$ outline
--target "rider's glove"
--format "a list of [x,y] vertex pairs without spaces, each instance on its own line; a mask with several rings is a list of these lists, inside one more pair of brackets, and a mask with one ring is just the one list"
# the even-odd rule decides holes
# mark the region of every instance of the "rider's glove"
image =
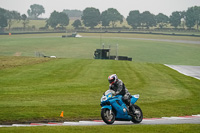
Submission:
[[112,95],[115,96],[116,94],[115,90],[114,92],[113,90]]

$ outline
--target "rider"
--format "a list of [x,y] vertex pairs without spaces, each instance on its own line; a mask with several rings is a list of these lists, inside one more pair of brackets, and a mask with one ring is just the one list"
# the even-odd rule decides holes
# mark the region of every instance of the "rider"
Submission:
[[131,95],[128,91],[128,89],[127,89],[122,81],[123,80],[118,79],[117,75],[115,74],[113,74],[108,77],[109,84],[110,82],[109,89],[114,91],[115,92],[114,95],[121,95],[123,96],[122,99],[127,106],[129,106],[129,112],[131,115],[131,112],[135,113],[135,108],[131,103]]

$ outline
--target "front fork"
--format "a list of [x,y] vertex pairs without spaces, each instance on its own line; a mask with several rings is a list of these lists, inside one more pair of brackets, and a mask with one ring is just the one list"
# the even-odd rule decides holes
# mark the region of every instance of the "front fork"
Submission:
[[110,111],[106,111],[110,114],[107,114],[109,120],[112,120],[113,118],[112,110],[108,110]]
[[106,112],[107,114],[107,116],[112,116],[112,110],[110,110]]

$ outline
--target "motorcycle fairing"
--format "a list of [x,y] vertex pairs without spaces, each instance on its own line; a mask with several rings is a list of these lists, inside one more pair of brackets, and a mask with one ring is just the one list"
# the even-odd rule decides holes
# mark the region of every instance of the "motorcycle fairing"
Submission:
[[108,108],[106,109],[112,110],[112,106],[108,105],[104,105],[101,109]]
[[139,98],[139,94],[135,94],[137,95],[132,95],[131,99],[131,103],[134,104]]
[[115,96],[112,100],[111,98],[110,103],[112,106],[116,111],[116,119],[126,119],[131,120],[132,117],[128,115],[127,108],[126,104],[122,101],[122,95],[119,95]]

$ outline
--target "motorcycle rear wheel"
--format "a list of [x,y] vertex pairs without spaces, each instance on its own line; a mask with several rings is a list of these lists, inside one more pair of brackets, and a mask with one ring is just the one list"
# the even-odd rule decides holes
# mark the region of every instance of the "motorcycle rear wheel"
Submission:
[[135,105],[134,104],[135,109],[135,113],[136,113],[132,118],[132,122],[135,123],[140,123],[143,119],[143,115],[142,111],[139,106]]
[[113,110],[110,111],[109,109],[105,108],[101,110],[101,116],[103,121],[107,124],[113,124],[115,120],[115,114],[111,111]]

